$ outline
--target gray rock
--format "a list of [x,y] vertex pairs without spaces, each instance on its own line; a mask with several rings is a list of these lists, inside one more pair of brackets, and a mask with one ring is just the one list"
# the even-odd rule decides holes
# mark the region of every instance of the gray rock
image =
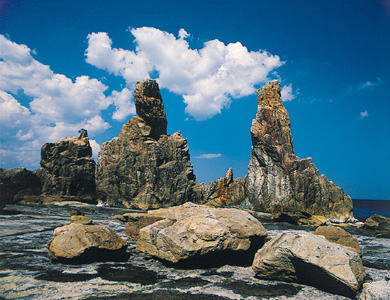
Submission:
[[95,173],[95,163],[92,157],[92,150],[89,143],[89,139],[86,130],[81,130],[80,137],[69,137],[58,140],[57,143],[46,143],[41,150],[41,167],[36,173],[40,178],[42,185],[42,193],[46,195],[53,195],[76,196],[82,200],[88,202],[93,202],[96,196]]
[[52,239],[48,244],[49,251],[48,256],[55,261],[66,261],[85,262],[115,260],[122,259],[126,256],[127,242],[109,228],[101,225],[89,225],[73,224],[75,223],[61,227],[56,228]]
[[41,197],[40,196],[41,185],[38,177],[32,172],[24,168],[6,169],[0,168],[0,211],[8,204],[13,204],[27,200],[31,199],[34,201],[39,201]]
[[386,300],[390,299],[390,282],[388,281],[377,281],[371,283],[364,287],[364,288],[360,296],[359,300]]
[[258,242],[263,241],[267,235],[266,231],[259,221],[246,212],[235,209],[227,208],[212,208],[202,205],[196,205],[192,203],[187,203],[180,206],[169,208],[150,211],[147,213],[152,217],[158,217],[163,219],[140,229],[138,238],[136,242],[137,250],[145,252],[157,257],[174,263],[191,258],[201,256],[212,253],[221,253],[225,250],[238,251],[243,251],[248,250],[253,242],[257,239]]
[[276,81],[272,81],[257,91],[258,103],[258,113],[252,123],[251,132],[253,146],[246,179],[247,197],[256,210],[274,213],[283,213],[300,216],[300,214],[321,215],[340,221],[345,221],[353,217],[352,209],[353,207],[351,198],[332,182],[323,175],[319,176],[318,171],[310,158],[301,159],[294,155],[293,141],[291,135],[290,121],[288,113],[284,107],[280,93],[280,84]]
[[297,282],[310,285],[325,291],[349,297],[355,297],[356,293],[360,290],[366,276],[361,258],[357,252],[346,247],[327,241],[325,237],[304,232],[297,233],[291,232],[284,232],[279,234],[266,244],[256,253],[252,267],[258,278],[269,280],[278,280],[290,282]]

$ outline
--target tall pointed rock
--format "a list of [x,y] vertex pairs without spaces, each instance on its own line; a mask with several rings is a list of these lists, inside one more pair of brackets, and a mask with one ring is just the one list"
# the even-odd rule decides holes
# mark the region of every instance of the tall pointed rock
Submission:
[[247,198],[252,204],[256,210],[278,213],[298,214],[305,213],[325,216],[333,219],[342,221],[353,217],[352,208],[352,199],[344,193],[342,189],[329,180],[323,175],[319,176],[319,172],[313,163],[311,158],[301,159],[294,155],[293,141],[292,141],[289,115],[283,104],[281,96],[280,84],[275,80],[265,85],[257,91],[258,109],[256,117],[253,121],[251,129],[252,141],[252,150],[246,178]]
[[197,202],[202,196],[201,189],[197,183],[190,160],[189,151],[186,138],[185,140],[179,131],[171,135],[167,135],[167,121],[163,104],[158,85],[155,80],[149,79],[136,83],[135,96],[135,103],[138,116],[132,118],[124,125],[118,137],[102,145],[99,155],[96,177],[99,198],[112,205],[119,204],[134,208],[147,209],[166,207],[183,204],[188,201]]

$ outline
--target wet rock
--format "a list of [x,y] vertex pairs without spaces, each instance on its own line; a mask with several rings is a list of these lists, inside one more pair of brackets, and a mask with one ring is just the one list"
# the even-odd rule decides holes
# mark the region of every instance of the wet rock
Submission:
[[390,282],[388,281],[377,281],[371,283],[364,287],[364,288],[360,296],[359,300],[383,300],[390,299]]
[[310,285],[328,292],[353,298],[360,289],[366,276],[360,256],[353,250],[328,241],[324,237],[304,232],[297,233],[291,232],[284,232],[279,234],[270,241],[265,244],[256,254],[252,267],[258,278],[269,280],[277,280],[289,282],[296,282]]
[[76,196],[81,200],[87,202],[94,202],[96,197],[95,174],[95,163],[92,157],[92,149],[90,146],[88,135],[86,130],[82,129],[79,137],[69,137],[58,140],[57,143],[46,143],[41,150],[41,167],[36,173],[40,178],[42,185],[42,192],[46,195],[53,195]]
[[127,263],[124,265],[103,265],[99,266],[98,271],[98,275],[103,279],[111,281],[115,281],[122,282],[122,281],[129,282],[138,283],[142,285],[148,285],[157,283],[159,279],[160,280],[164,278],[163,276],[159,276],[156,272],[139,267]]
[[302,159],[295,156],[288,112],[284,107],[280,92],[280,84],[275,80],[265,85],[257,91],[258,109],[256,117],[252,123],[251,131],[253,147],[246,177],[247,197],[256,210],[268,212],[284,213],[294,215],[305,213],[312,215],[320,215],[337,220],[344,221],[353,217],[352,210],[353,206],[351,198],[344,193],[342,189],[327,179],[324,175],[320,176],[317,169],[310,158]]
[[97,225],[89,225],[71,224],[62,227],[56,228],[52,239],[48,244],[49,251],[48,255],[53,261],[76,262],[88,262],[114,260],[122,260],[127,258],[126,256],[127,242],[108,227]]
[[390,238],[390,218],[385,217],[377,214],[375,214],[371,216],[365,221],[365,227],[372,230],[375,230],[376,237],[386,238]]
[[39,178],[32,172],[24,168],[6,169],[0,168],[0,211],[8,204],[13,204],[21,202],[30,200],[34,202],[39,202],[41,199],[40,194],[41,186]]
[[187,203],[180,206],[169,208],[150,211],[148,212],[151,216],[164,218],[163,219],[143,228],[139,232],[139,237],[136,243],[137,250],[148,253],[161,259],[175,263],[194,257],[203,256],[207,254],[220,252],[228,250],[237,251],[244,251],[249,249],[252,241],[261,243],[267,235],[266,231],[259,221],[246,212],[235,209],[223,208],[211,208],[201,205],[196,205],[192,203]]
[[166,135],[166,120],[161,98],[156,81],[148,80],[136,84],[135,104],[140,117],[134,117],[123,126],[118,138],[105,143],[101,147],[97,170],[97,189],[100,198],[112,205],[124,205],[128,207],[146,210],[183,204],[188,201],[199,202],[202,197],[202,190],[200,185],[196,183],[196,178],[193,172],[193,168],[190,162],[190,157],[186,138],[185,140],[179,131],[171,135]]
[[232,291],[236,293],[244,296],[261,297],[260,299],[274,297],[278,297],[282,296],[287,297],[296,295],[303,287],[295,286],[292,284],[279,283],[275,284],[257,284],[237,281],[235,282],[230,282],[225,284],[224,287],[231,289]]
[[325,237],[328,241],[336,243],[353,249],[359,253],[361,256],[361,250],[357,239],[343,229],[339,227],[331,226],[320,226],[315,230],[314,234],[321,235]]

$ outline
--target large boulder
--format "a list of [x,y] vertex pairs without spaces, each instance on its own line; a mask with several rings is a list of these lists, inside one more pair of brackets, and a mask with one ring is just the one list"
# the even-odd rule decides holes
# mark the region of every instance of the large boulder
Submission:
[[321,235],[323,236],[329,241],[354,249],[361,255],[361,250],[357,239],[343,229],[339,227],[331,226],[319,226],[314,232],[314,234]]
[[252,267],[257,277],[261,279],[303,283],[310,285],[325,291],[349,297],[355,297],[356,293],[360,290],[366,276],[360,256],[356,251],[336,244],[328,241],[325,237],[305,232],[296,233],[294,232],[284,232],[279,234],[267,243],[256,253]]
[[88,135],[86,130],[82,129],[79,137],[69,137],[58,140],[57,143],[46,143],[41,150],[41,167],[37,172],[42,184],[42,193],[48,196],[53,195],[75,196],[87,202],[93,202],[96,197],[95,172],[95,162],[92,157],[92,149],[90,145]]
[[252,242],[257,247],[261,246],[267,234],[266,230],[259,221],[246,212],[230,208],[212,208],[202,205],[196,205],[192,203],[187,203],[180,206],[164,209],[149,211],[148,214],[151,217],[157,217],[163,219],[140,229],[136,244],[138,250],[148,253],[161,259],[175,263],[191,258],[198,257],[208,254],[215,253],[221,253],[226,250],[241,252],[250,249]]
[[202,187],[197,183],[190,160],[189,151],[186,140],[179,131],[171,135],[166,135],[166,123],[165,113],[157,83],[153,79],[136,83],[135,102],[139,116],[131,119],[124,125],[118,137],[102,145],[99,155],[96,177],[98,194],[101,199],[112,205],[119,204],[134,208],[138,208],[146,210],[183,204],[188,201],[199,202],[202,197]]
[[48,255],[53,261],[76,262],[92,262],[94,261],[121,260],[126,258],[127,242],[109,228],[101,225],[84,225],[72,223],[72,224],[57,228],[54,230],[54,234],[52,240],[48,244],[49,251]]
[[364,224],[365,227],[372,230],[375,230],[376,237],[386,238],[390,238],[390,218],[385,217],[377,214],[375,214],[367,218],[367,219]]
[[311,158],[301,159],[295,156],[288,112],[283,105],[281,94],[280,84],[275,80],[265,85],[257,91],[258,109],[256,117],[253,121],[251,129],[252,141],[252,151],[248,168],[248,173],[246,177],[247,197],[256,210],[290,214],[299,216],[301,213],[313,215],[322,215],[337,221],[346,221],[353,218],[353,206],[351,198],[344,193],[342,189],[322,175],[320,175]]
[[13,204],[30,198],[34,198],[34,201],[40,200],[40,194],[41,186],[39,178],[31,171],[24,168],[6,169],[0,168],[0,211],[4,208],[6,204]]

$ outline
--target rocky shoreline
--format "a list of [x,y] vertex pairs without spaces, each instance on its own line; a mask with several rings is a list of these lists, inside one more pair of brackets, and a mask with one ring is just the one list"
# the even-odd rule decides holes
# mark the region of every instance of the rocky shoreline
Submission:
[[[352,200],[343,190],[318,172],[311,158],[301,159],[295,156],[288,113],[283,105],[279,82],[271,81],[257,91],[258,110],[251,129],[252,152],[246,177],[233,179],[233,170],[229,169],[224,177],[205,185],[198,183],[191,164],[187,140],[178,132],[167,136],[167,118],[157,82],[149,79],[136,83],[134,99],[138,116],[132,118],[124,125],[118,137],[102,145],[97,165],[93,159],[87,131],[81,128],[79,137],[69,137],[43,145],[41,153],[41,168],[32,172],[25,169],[0,169],[0,209],[6,213],[1,218],[5,230],[0,234],[5,241],[2,245],[2,262],[5,269],[0,275],[4,294],[11,299],[20,297],[37,298],[39,287],[50,294],[51,283],[78,283],[79,294],[66,290],[64,297],[75,299],[212,299],[253,299],[257,297],[313,298],[336,299],[352,298],[369,299],[371,294],[390,295],[390,281],[384,272],[369,269],[379,263],[366,263],[370,252],[361,243],[365,236],[375,236],[379,240],[390,237],[390,219],[379,215],[372,216],[363,223],[354,218]],[[62,297],[64,285],[60,284],[54,289],[55,299]],[[93,296],[88,296],[81,283],[93,289]],[[380,249],[386,249],[389,241],[385,239]],[[390,259],[386,259],[383,269],[388,269]]]

